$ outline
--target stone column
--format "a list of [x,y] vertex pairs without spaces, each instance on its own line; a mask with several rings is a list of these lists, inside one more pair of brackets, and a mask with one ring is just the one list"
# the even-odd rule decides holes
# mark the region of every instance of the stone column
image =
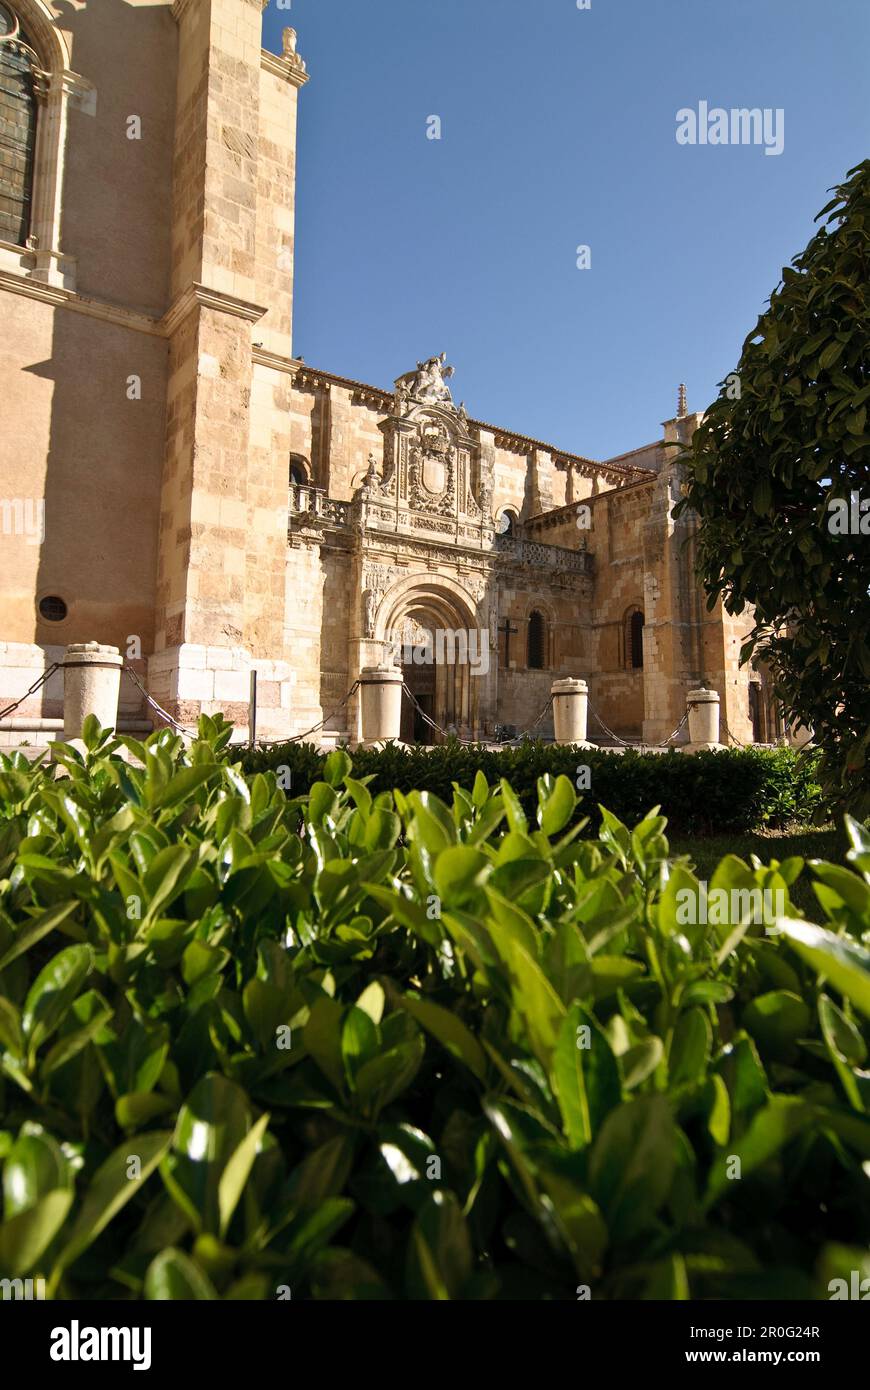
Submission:
[[399,741],[400,736],[403,675],[396,667],[364,667],[360,673],[361,723],[361,746],[367,747],[391,740]]
[[720,697],[717,691],[701,687],[688,692],[687,699],[689,735],[689,743],[683,746],[683,752],[694,752],[721,748],[719,730]]
[[555,740],[558,744],[566,744],[590,748],[596,746],[586,741],[588,712],[588,684],[582,679],[567,678],[555,681],[551,687],[551,694],[553,698],[553,709]]
[[115,728],[117,724],[121,668],[124,662],[117,647],[91,642],[68,645],[63,662],[64,680],[64,740],[81,738],[83,724],[88,715],[94,714],[103,728]]

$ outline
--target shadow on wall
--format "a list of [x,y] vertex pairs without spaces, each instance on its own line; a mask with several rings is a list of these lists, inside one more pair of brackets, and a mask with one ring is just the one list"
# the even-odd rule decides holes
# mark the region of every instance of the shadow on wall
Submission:
[[[18,357],[19,370],[33,381],[20,387],[25,411],[28,395],[35,411],[45,412],[45,381],[51,382],[47,456],[29,459],[27,469],[43,489],[46,526],[35,578],[37,609],[32,640],[43,646],[93,640],[114,644],[127,653],[130,637],[137,637],[142,655],[153,650],[161,483],[164,452],[168,343],[161,335],[134,330],[82,313],[25,301],[34,315],[53,315],[50,356],[44,361]],[[173,142],[178,32],[168,6],[140,5],[121,0],[90,0],[83,8],[59,0],[59,26],[72,32],[72,67],[96,86],[96,114],[70,110],[64,182],[61,247],[76,263],[76,291],[81,296],[158,320],[168,308],[170,274]],[[139,710],[139,698],[127,680],[121,682],[124,712]],[[67,610],[61,621],[52,621],[38,612],[63,612],[51,599],[60,599]],[[33,340],[45,342],[44,318]]]

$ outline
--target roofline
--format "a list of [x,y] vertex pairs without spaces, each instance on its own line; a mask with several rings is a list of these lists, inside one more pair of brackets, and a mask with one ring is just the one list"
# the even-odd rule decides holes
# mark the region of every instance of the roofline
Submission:
[[648,471],[641,477],[632,480],[615,488],[608,489],[543,512],[536,513],[525,520],[521,525],[531,525],[538,522],[548,521],[552,525],[562,519],[568,520],[575,515],[581,506],[594,506],[597,502],[616,496],[622,496],[629,490],[640,487],[648,487],[655,483],[658,475],[652,471]]
[[[469,425],[511,441],[550,453],[555,462],[566,461],[579,464],[585,469],[604,474],[610,473],[623,474],[629,479],[643,481],[651,471],[634,465],[622,465],[578,455],[554,445],[503,427],[469,417]],[[373,398],[381,397],[384,406],[389,406],[393,398],[392,391],[311,366],[302,360],[283,358],[262,349],[255,349],[254,360],[260,364],[291,372],[295,380],[300,376],[310,378],[309,385],[313,387],[320,381],[334,383]]]

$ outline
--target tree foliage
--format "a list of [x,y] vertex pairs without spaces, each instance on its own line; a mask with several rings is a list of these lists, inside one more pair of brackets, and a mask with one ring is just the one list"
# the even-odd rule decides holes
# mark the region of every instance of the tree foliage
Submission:
[[744,344],[737,371],[726,379],[681,460],[688,468],[685,496],[673,514],[689,509],[699,514],[698,565],[712,608],[720,597],[731,614],[753,605],[756,622],[741,655],[766,660],[784,710],[814,730],[828,789],[865,814],[870,805],[865,766],[870,744],[870,506],[870,160],[853,168],[816,220],[824,222],[803,253],[786,268],[766,310]]

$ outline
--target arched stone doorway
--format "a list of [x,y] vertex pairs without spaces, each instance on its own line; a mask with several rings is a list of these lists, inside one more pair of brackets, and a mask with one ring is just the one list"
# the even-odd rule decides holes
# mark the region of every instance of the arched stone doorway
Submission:
[[451,730],[450,715],[455,712],[448,709],[437,688],[440,683],[437,662],[437,631],[424,609],[415,609],[406,616],[396,637],[402,643],[396,657],[402,667],[404,684],[412,693],[416,704],[405,695],[402,706],[401,741],[409,743],[428,744],[440,741],[442,737],[427,721],[426,716],[446,730]]
[[[423,574],[401,580],[384,597],[377,612],[375,636],[392,652],[394,661],[402,667],[405,681],[421,708],[440,729],[464,738],[474,736],[481,726],[489,703],[489,630],[479,618],[476,602],[457,582],[443,577]],[[406,696],[403,702],[401,739],[407,742],[427,743],[443,741],[444,735],[430,727]]]

